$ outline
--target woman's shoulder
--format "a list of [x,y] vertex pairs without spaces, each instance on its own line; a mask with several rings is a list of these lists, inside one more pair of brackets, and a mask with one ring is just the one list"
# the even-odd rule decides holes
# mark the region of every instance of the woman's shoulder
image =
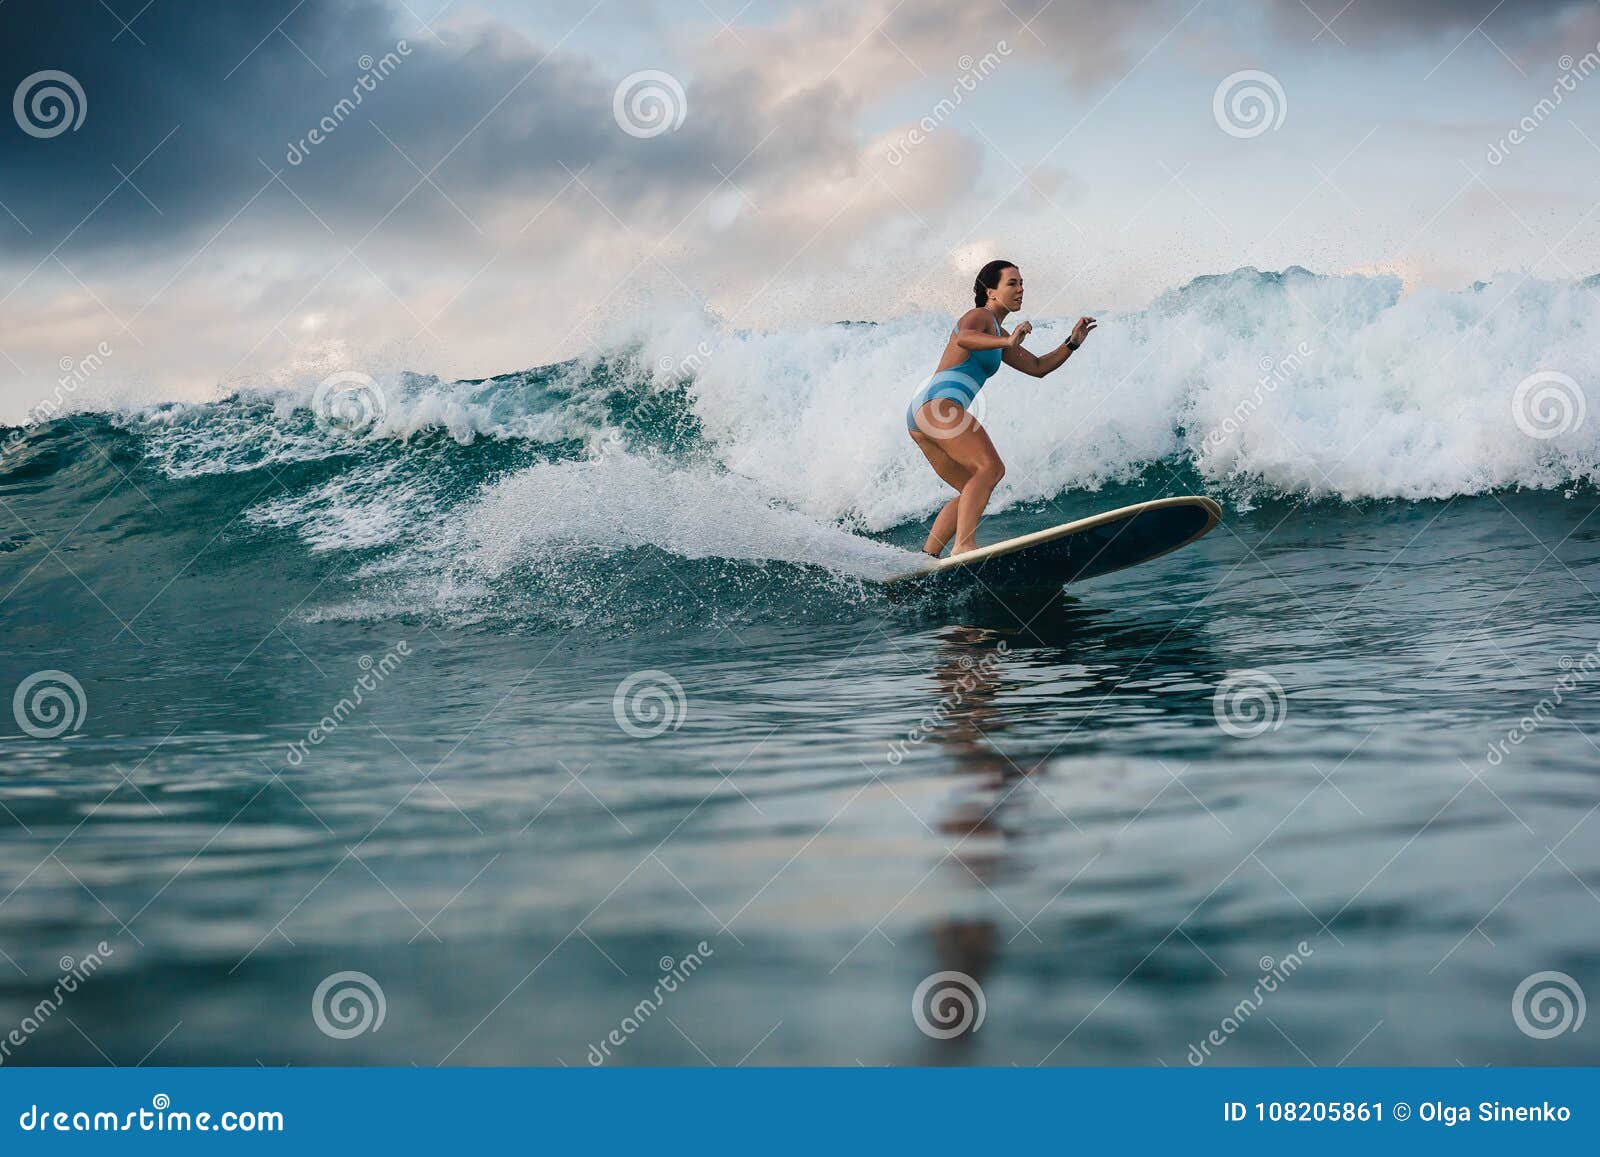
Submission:
[[1003,335],[1003,327],[998,326],[993,315],[988,309],[981,307],[974,307],[962,315],[957,322],[957,329],[976,329],[986,332],[992,332],[998,328]]

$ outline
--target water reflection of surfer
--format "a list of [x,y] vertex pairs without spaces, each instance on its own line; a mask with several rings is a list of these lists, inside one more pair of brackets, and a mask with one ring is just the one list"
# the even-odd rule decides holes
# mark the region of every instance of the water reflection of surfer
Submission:
[[[929,735],[954,762],[968,788],[935,826],[952,841],[952,855],[965,882],[975,882],[987,892],[1004,868],[1004,843],[1008,837],[1003,818],[1005,801],[1019,785],[1022,774],[991,742],[1005,725],[994,705],[1009,647],[990,631],[960,627],[945,635],[946,653],[933,674],[941,696],[935,715],[941,725]],[[991,916],[952,916],[936,921],[929,930],[938,967],[918,993],[918,1021],[930,1043],[924,1063],[961,1064],[973,1045],[976,1020],[986,1003],[981,991],[997,953],[999,929]]]
[[[950,844],[956,879],[970,901],[974,885],[984,913],[1007,912],[1004,926],[991,914],[967,915],[955,909],[929,926],[936,966],[917,1017],[927,1039],[919,1064],[970,1064],[976,1037],[974,1030],[949,1031],[979,1015],[978,995],[993,974],[1005,930],[1036,913],[1013,914],[993,891],[1008,872],[1014,841],[1024,833],[1014,819],[1035,793],[1024,781],[1038,770],[1037,758],[1023,754],[1017,741],[1006,744],[1009,716],[996,704],[999,690],[1011,682],[1006,669],[1017,664],[1056,671],[1075,667],[1086,711],[1104,707],[1133,676],[1162,683],[1161,710],[1176,718],[1210,717],[1212,688],[1227,668],[1189,609],[1164,615],[1130,615],[1064,598],[1020,627],[1014,608],[974,614],[967,625],[942,634],[943,649],[933,673],[939,699],[924,721],[928,741],[950,757],[963,789],[935,824]],[[1079,755],[1094,749],[1093,729],[1086,729]],[[1076,833],[1070,818],[1059,822]]]

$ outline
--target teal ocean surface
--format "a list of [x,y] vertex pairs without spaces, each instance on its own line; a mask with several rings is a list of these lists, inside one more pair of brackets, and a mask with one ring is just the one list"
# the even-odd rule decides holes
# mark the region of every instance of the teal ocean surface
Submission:
[[204,404],[84,406],[8,434],[0,464],[0,689],[12,698],[0,750],[0,1059],[6,1064],[1130,1064],[1594,1064],[1600,1056],[1583,997],[1600,992],[1600,551],[1595,294],[1573,284],[1401,296],[1394,280],[1244,271],[1196,282],[1103,327],[1063,374],[1042,383],[1002,372],[984,393],[985,420],[1009,466],[985,542],[1164,494],[1209,493],[1224,504],[1223,526],[1184,551],[1048,598],[966,589],[892,598],[877,580],[905,566],[942,494],[896,423],[947,318],[724,337],[658,331],[595,358],[469,383],[396,373],[264,386]]

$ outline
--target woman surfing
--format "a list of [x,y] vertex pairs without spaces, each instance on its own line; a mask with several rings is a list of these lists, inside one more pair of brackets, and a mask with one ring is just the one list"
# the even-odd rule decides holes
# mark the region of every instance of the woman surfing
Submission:
[[939,477],[959,493],[938,512],[923,551],[936,558],[954,536],[952,556],[978,549],[974,534],[993,490],[1004,475],[1004,465],[986,431],[971,412],[975,397],[1002,362],[1030,376],[1042,377],[1061,367],[1097,325],[1095,318],[1081,317],[1064,343],[1049,353],[1038,357],[1021,346],[1033,327],[1026,320],[1008,334],[1002,322],[1021,307],[1024,283],[1017,267],[1007,260],[992,260],[982,267],[974,282],[975,307],[962,316],[953,330],[935,373],[915,394],[907,410],[908,432]]

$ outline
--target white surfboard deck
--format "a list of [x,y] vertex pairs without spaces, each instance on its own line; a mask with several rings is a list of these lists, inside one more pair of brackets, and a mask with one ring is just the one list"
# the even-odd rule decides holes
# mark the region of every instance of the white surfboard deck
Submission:
[[1185,546],[1211,531],[1220,522],[1221,508],[1214,500],[1201,496],[1178,496],[1135,504],[944,558],[886,580],[890,584],[946,577],[969,577],[991,586],[1056,586],[1095,577],[1150,560]]

